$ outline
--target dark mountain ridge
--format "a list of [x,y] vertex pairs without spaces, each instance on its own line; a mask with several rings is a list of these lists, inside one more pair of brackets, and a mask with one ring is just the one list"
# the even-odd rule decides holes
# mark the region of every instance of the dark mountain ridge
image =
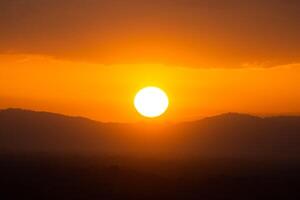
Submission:
[[244,114],[230,113],[224,114],[195,121],[162,126],[158,128],[136,124],[106,123],[99,122],[80,117],[71,117],[63,115],[45,112],[39,112],[17,109],[0,110],[0,150],[5,153],[34,152],[59,153],[95,153],[99,155],[136,155],[143,156],[150,155],[154,156],[157,155],[175,158],[186,157],[227,157],[276,158],[284,158],[300,160],[300,117],[296,116],[264,117],[264,118]]

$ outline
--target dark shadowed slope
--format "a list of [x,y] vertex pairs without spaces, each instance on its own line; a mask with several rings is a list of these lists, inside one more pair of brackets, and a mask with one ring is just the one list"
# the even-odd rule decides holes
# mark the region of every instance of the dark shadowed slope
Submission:
[[238,114],[225,114],[197,121],[163,126],[156,124],[128,124],[102,123],[82,118],[65,116],[56,114],[15,109],[0,111],[0,153],[0,194],[0,199],[71,199],[78,200],[101,199],[143,199],[147,200],[160,199],[189,199],[193,200],[204,199],[210,200],[239,199],[247,200],[260,199],[299,199],[300,139],[300,117],[280,117],[262,118]]
[[[126,130],[125,125],[117,124],[106,124],[79,117],[71,117],[58,114],[43,112],[39,112],[17,109],[9,109],[0,111],[0,149],[4,152],[32,152],[55,153],[61,153],[65,152],[69,153],[86,152],[103,152],[112,151],[120,146],[118,142],[122,139],[122,135],[119,129]],[[113,144],[118,146],[108,146]],[[119,135],[116,137],[116,132]]]
[[170,158],[207,157],[261,158],[268,159],[292,159],[300,160],[300,117],[275,117],[261,118],[248,115],[231,113],[203,119],[198,121],[182,123],[175,125],[170,125],[162,129],[147,129],[136,124],[125,124],[103,123],[77,117],[71,117],[55,114],[43,112],[36,112],[16,109],[0,110],[0,148],[2,152],[35,152],[58,153],[97,153],[104,156],[111,155],[123,155],[128,156],[130,153],[143,155],[152,152],[165,152],[164,156],[169,156]]
[[178,125],[177,132],[186,133],[181,140],[187,140],[184,144],[190,149],[189,153],[195,152],[195,155],[205,156],[209,155],[215,157],[232,157],[236,158],[243,157],[270,159],[300,159],[300,117],[295,116],[269,117],[264,118],[243,114],[230,113],[203,119],[196,122],[190,122]]

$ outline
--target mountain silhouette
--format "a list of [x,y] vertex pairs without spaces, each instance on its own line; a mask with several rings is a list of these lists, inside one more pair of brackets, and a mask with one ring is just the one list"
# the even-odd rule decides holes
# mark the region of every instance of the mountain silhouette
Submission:
[[26,197],[30,199],[150,199],[209,199],[213,200],[232,199],[299,199],[300,129],[300,117],[257,117],[245,114],[229,113],[206,118],[196,121],[173,124],[143,123],[130,124],[112,123],[103,123],[79,117],[71,117],[58,114],[17,109],[0,110],[0,195],[6,199],[20,199]]
[[166,156],[172,158],[209,157],[220,158],[224,157],[266,159],[281,159],[300,160],[300,117],[294,116],[264,117],[264,118],[243,114],[229,113],[207,118],[201,120],[168,125],[155,129],[151,125],[147,126],[137,124],[103,123],[80,117],[72,117],[46,112],[39,112],[17,109],[0,110],[0,151],[6,153],[33,153],[37,152],[48,153],[79,153],[83,154],[88,153],[94,153],[105,156],[110,155],[126,156],[131,155],[143,156],[150,155],[157,155]]

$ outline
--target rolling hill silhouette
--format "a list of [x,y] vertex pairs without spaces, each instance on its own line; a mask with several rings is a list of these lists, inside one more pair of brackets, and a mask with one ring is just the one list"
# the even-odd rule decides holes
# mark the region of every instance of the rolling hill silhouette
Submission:
[[71,117],[58,114],[43,112],[39,112],[17,109],[9,109],[0,111],[0,148],[1,152],[11,153],[25,152],[62,153],[96,153],[99,155],[141,155],[146,156],[147,153],[168,156],[173,158],[206,157],[260,158],[267,159],[300,159],[300,117],[270,117],[262,118],[243,114],[229,113],[203,119],[197,121],[168,125],[160,129],[147,129],[146,126],[134,124],[103,123],[79,117]]
[[229,199],[299,199],[299,193],[300,117],[271,117],[263,118],[241,114],[230,113],[203,119],[198,121],[167,125],[142,123],[134,124],[102,123],[79,117],[70,117],[58,114],[43,112],[37,112],[15,109],[0,110],[0,188],[0,197],[4,199],[21,199],[25,197],[29,199],[117,199],[208,199],[212,200]]

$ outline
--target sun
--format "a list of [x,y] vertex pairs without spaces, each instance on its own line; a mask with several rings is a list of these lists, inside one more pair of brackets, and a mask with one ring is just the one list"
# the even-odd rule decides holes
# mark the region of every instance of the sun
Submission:
[[149,87],[146,87],[140,90],[136,95],[134,99],[134,105],[136,109],[141,115],[145,117],[154,118],[159,116],[163,114],[167,109],[169,104],[169,100],[168,97],[164,91],[157,87],[151,87],[153,86]]

